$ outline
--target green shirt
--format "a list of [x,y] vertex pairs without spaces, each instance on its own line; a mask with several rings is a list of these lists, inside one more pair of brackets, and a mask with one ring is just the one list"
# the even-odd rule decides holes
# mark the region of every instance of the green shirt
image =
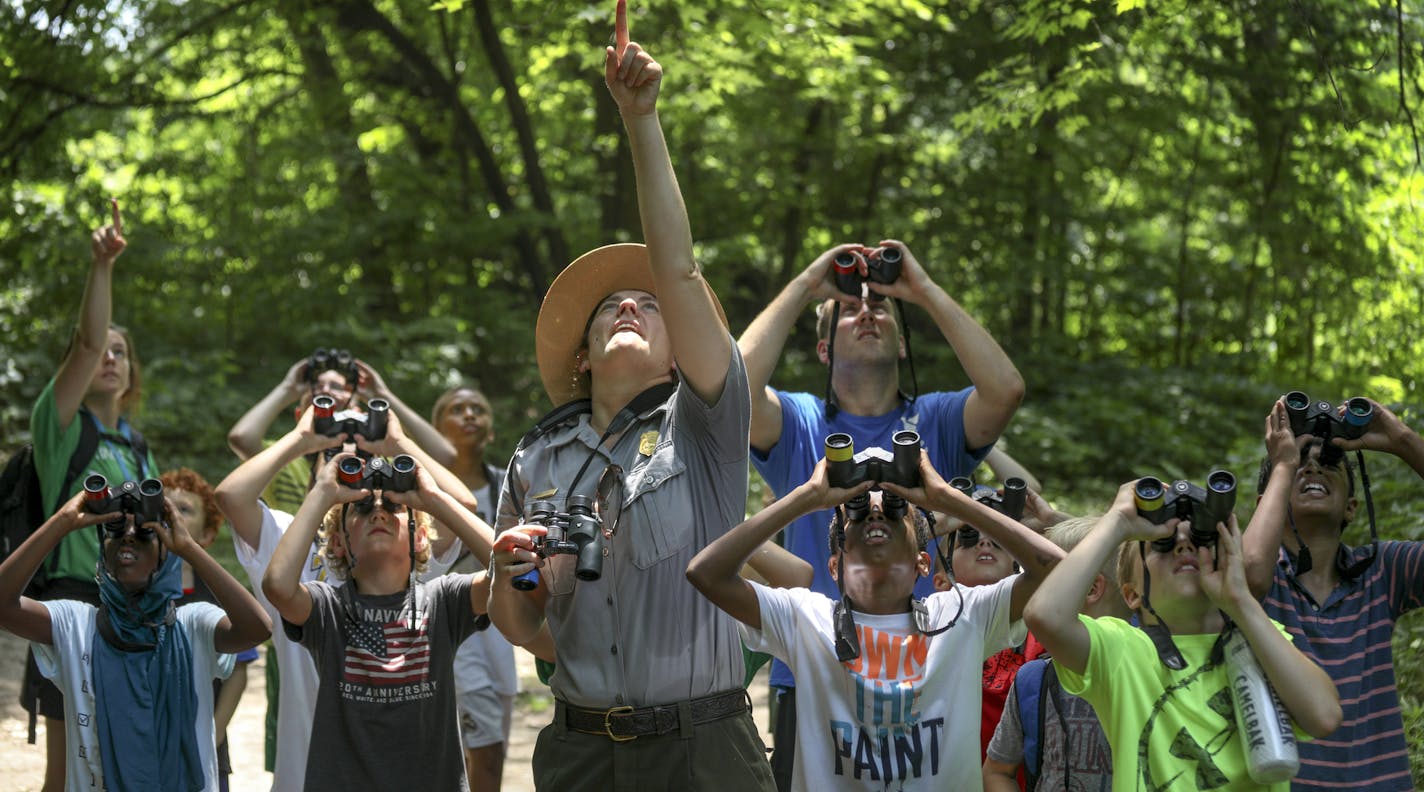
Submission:
[[1286,792],[1289,782],[1263,787],[1252,783],[1247,770],[1245,751],[1234,713],[1227,673],[1222,665],[1203,671],[1217,634],[1172,635],[1187,665],[1184,671],[1174,671],[1163,665],[1147,633],[1115,617],[1092,618],[1080,615],[1080,620],[1088,629],[1091,643],[1085,672],[1080,675],[1054,661],[1063,690],[1087,700],[1094,707],[1112,748],[1114,791],[1153,790],[1171,791],[1268,789]]
[[[303,456],[293,460],[282,468],[263,491],[262,499],[271,509],[295,515],[299,509],[308,491],[311,477],[311,464],[307,457]],[[266,442],[263,447],[270,447],[271,442]]]
[[[156,477],[158,469],[150,451],[145,468],[141,471],[131,448],[123,443],[100,437],[98,448],[81,473],[71,484],[67,492],[60,492],[70,459],[80,443],[81,421],[94,421],[102,433],[127,434],[127,421],[121,418],[116,432],[105,427],[82,405],[66,426],[61,427],[54,392],[54,379],[50,380],[36,402],[30,420],[35,463],[46,511],[53,508],[80,490],[86,477],[95,473],[105,476],[112,485],[145,477]],[[66,577],[89,582],[94,581],[100,548],[93,529],[75,531],[65,536],[52,556],[56,560],[50,578]]]

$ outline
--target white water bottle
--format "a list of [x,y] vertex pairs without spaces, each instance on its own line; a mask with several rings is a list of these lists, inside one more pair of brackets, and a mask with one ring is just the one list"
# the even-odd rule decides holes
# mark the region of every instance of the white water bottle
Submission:
[[1227,670],[1239,734],[1245,750],[1248,772],[1253,781],[1260,784],[1272,784],[1291,780],[1300,769],[1296,742],[1290,720],[1254,655],[1248,642],[1238,629],[1226,640],[1224,666]]

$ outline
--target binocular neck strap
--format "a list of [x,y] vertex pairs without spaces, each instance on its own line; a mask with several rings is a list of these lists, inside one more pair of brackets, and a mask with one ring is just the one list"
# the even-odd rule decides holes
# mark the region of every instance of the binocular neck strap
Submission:
[[899,319],[899,324],[906,351],[906,359],[909,369],[911,381],[911,391],[907,395],[903,390],[899,393],[908,402],[913,403],[918,395],[918,387],[911,345],[911,332],[901,302],[896,298],[889,298],[894,302],[895,312]]
[[568,491],[571,495],[597,455],[597,449],[603,446],[609,438],[624,432],[637,416],[659,404],[666,402],[676,389],[676,383],[668,382],[655,385],[645,390],[633,398],[616,414],[600,437],[596,446],[590,453],[576,473],[568,487]]
[[1378,552],[1378,537],[1375,512],[1370,485],[1362,450],[1356,450],[1357,460],[1361,475],[1361,485],[1364,492],[1370,529],[1371,546],[1367,554],[1350,566],[1341,570],[1342,575],[1352,579],[1357,578],[1362,574],[1373,564]]
[[1142,560],[1143,572],[1143,606],[1155,619],[1156,623],[1152,625],[1142,625],[1142,628],[1152,641],[1163,664],[1173,670],[1183,670],[1186,666],[1185,660],[1173,642],[1169,628],[1157,613],[1150,602],[1150,575],[1146,559],[1146,542],[1139,540],[1139,553]]
[[911,611],[913,615],[916,627],[920,633],[930,638],[945,632],[954,627],[958,619],[962,614],[965,604],[962,593],[956,585],[954,588],[959,602],[956,614],[944,626],[937,628],[930,628],[928,609],[923,600],[911,596]]
[[[1287,513],[1289,524],[1297,546],[1297,550],[1292,559],[1293,570],[1292,574],[1297,577],[1304,574],[1313,568],[1313,559],[1308,545],[1303,542],[1294,518],[1293,510],[1287,503]],[[1288,556],[1292,555],[1287,551]]]
[[838,399],[834,389],[834,354],[836,334],[841,310],[840,300],[833,300],[833,308],[829,328],[827,351],[827,373],[824,404],[825,404],[825,417],[828,421],[834,419],[839,411]]
[[858,633],[858,629],[853,617],[853,606],[847,595],[843,593],[841,599],[834,604],[833,611],[834,643],[838,661],[843,663],[852,661],[860,657],[861,651]]
[[845,591],[843,579],[845,573],[844,554],[845,530],[844,516],[841,509],[837,508],[834,513],[837,560],[836,584],[841,598],[833,605],[833,615],[834,645],[838,660],[843,663],[857,659],[861,653],[857,627],[853,617],[853,606]]
[[352,546],[347,527],[347,517],[350,503],[343,503],[340,518],[340,524],[344,546],[347,558],[347,569],[348,577],[357,563],[357,559]]

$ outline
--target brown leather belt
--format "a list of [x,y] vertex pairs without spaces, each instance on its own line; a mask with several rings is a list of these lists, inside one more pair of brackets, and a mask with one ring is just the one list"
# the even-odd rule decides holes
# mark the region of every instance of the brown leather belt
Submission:
[[559,701],[564,711],[565,724],[568,729],[582,733],[606,736],[615,741],[627,741],[641,736],[664,735],[683,728],[682,714],[685,705],[692,727],[739,715],[751,710],[751,701],[745,689],[737,689],[685,702],[639,708],[628,706],[616,707],[605,710],[580,707]]

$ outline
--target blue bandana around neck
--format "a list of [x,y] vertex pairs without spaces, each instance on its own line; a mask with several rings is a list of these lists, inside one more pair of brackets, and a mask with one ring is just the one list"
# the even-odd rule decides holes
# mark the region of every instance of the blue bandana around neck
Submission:
[[100,634],[94,645],[92,657],[97,733],[105,784],[111,790],[160,790],[164,792],[195,792],[205,787],[206,779],[197,743],[196,719],[198,708],[192,673],[192,648],[185,627],[176,620],[174,600],[182,596],[181,559],[169,552],[145,589],[130,594],[100,564],[97,575],[103,609],[115,634],[123,642],[144,648],[130,652],[112,645]]

